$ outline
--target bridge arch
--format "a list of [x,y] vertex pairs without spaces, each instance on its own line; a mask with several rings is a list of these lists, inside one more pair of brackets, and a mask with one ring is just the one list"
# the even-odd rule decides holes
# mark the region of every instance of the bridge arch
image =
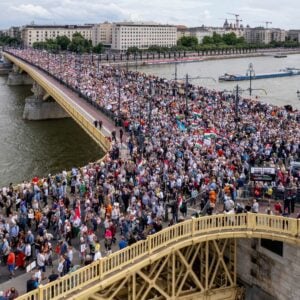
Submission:
[[[216,215],[191,219],[167,228],[147,238],[78,270],[58,280],[41,287],[37,290],[20,297],[20,299],[48,300],[53,299],[89,299],[93,300],[114,299],[128,299],[144,299],[136,297],[142,295],[150,295],[146,299],[194,299],[235,299],[237,291],[236,284],[236,240],[243,238],[262,238],[281,241],[298,246],[300,242],[299,236],[300,230],[300,220],[262,214],[249,214],[225,215]],[[177,278],[184,278],[176,289]],[[169,266],[167,272],[161,265]],[[162,274],[162,277],[155,277],[155,273]],[[178,273],[180,269],[185,270],[184,274]],[[170,276],[166,282],[166,274]],[[201,257],[202,267],[199,263]],[[196,258],[191,254],[196,253]]]

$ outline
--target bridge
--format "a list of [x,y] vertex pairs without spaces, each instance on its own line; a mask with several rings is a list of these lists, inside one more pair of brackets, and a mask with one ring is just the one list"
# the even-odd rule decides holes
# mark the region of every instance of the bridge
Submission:
[[[192,299],[202,300],[233,299],[242,299],[242,290],[238,287],[237,272],[237,241],[241,239],[251,239],[255,238],[281,241],[298,247],[300,243],[300,220],[264,214],[248,214],[216,215],[190,219],[167,228],[147,238],[84,267],[53,282],[40,286],[35,290],[19,297],[20,300],[81,299],[97,300],[118,299],[128,299],[132,300],[149,299],[185,300]],[[106,152],[110,149],[110,143],[99,130],[94,127],[93,120],[99,119],[99,115],[83,100],[79,99],[64,86],[41,70],[7,53],[3,53],[5,57],[25,72],[53,98]]]
[[[44,91],[43,100],[51,96],[85,131],[103,150],[108,151],[110,148],[110,144],[104,134],[109,136],[112,129],[104,127],[102,132],[94,127],[93,121],[105,118],[100,112],[96,110],[88,103],[79,97],[76,93],[71,91],[65,86],[59,83],[59,81],[50,76],[41,70],[4,51],[3,56],[9,61],[19,68],[19,72],[25,72],[33,79],[35,86],[41,87]],[[110,121],[105,123],[112,123]]]
[[264,214],[249,214],[216,215],[191,219],[167,228],[155,234],[148,236],[146,240],[139,241],[131,246],[116,252],[57,280],[42,286],[37,289],[18,298],[19,300],[82,299],[96,300],[119,299],[164,299],[171,300],[180,299],[184,300],[191,299],[238,299],[241,292],[237,285],[236,262],[236,239],[244,239],[261,238],[280,241],[298,246],[300,242],[300,220]]

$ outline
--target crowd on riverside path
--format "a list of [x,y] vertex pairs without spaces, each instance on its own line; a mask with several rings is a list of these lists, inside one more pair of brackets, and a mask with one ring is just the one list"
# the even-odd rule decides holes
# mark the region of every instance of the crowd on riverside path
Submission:
[[[43,279],[46,266],[51,265],[54,256],[59,258],[58,266],[48,280],[53,280],[68,273],[72,268],[74,257],[73,246],[77,247],[82,266],[101,258],[103,253],[111,254],[112,244],[117,243],[121,249],[162,229],[167,210],[172,216],[169,226],[187,217],[187,207],[196,205],[210,214],[215,213],[217,202],[224,203],[224,213],[247,211],[259,212],[259,200],[243,207],[236,204],[239,192],[249,180],[250,167],[266,164],[277,169],[276,182],[254,185],[256,191],[266,190],[271,198],[273,187],[282,192],[288,188],[292,200],[299,186],[298,175],[292,176],[283,163],[288,159],[293,160],[299,157],[300,128],[298,111],[241,98],[238,105],[238,121],[232,95],[189,85],[187,102],[182,83],[163,79],[138,72],[125,71],[114,67],[101,65],[89,55],[81,56],[69,53],[56,54],[30,49],[22,50],[10,49],[11,53],[29,62],[39,66],[121,118],[126,135],[130,156],[127,160],[120,157],[119,145],[114,133],[112,150],[105,160],[78,169],[41,179],[35,178],[30,182],[25,182],[15,188],[11,185],[0,190],[1,221],[0,226],[0,247],[2,259],[13,277],[14,269],[36,260],[38,270],[27,283],[27,291],[35,289]],[[286,205],[279,193],[279,200],[274,207],[268,207],[268,213],[287,214],[294,211],[294,205]],[[104,240],[105,249],[101,249],[100,242]],[[116,241],[116,233],[120,234],[120,239]],[[121,101],[119,110],[119,91]]]

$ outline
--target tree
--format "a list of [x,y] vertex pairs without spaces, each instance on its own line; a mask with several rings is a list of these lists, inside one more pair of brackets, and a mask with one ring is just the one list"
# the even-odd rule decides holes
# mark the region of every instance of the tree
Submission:
[[127,50],[127,53],[130,54],[136,53],[141,51],[140,50],[138,47],[134,46],[131,46],[133,47],[129,47]]
[[232,33],[224,34],[223,37],[223,41],[228,45],[236,45],[238,42],[238,40],[235,34],[236,33],[230,32]]
[[211,44],[213,44],[213,38],[209,36],[205,36],[204,38],[203,36],[202,44],[206,45]]
[[85,39],[80,33],[77,32],[73,34],[71,43],[69,45],[69,50],[80,53],[86,52],[90,52],[92,49],[92,42]]
[[214,44],[218,44],[223,42],[223,39],[221,35],[215,32],[213,32],[212,40]]
[[197,37],[191,36],[184,36],[180,38],[177,43],[178,46],[182,46],[190,48],[195,47],[198,45],[198,41]]
[[19,46],[21,44],[21,40],[17,38],[7,36],[3,36],[1,37],[0,38],[0,45]]
[[69,45],[71,42],[69,38],[67,36],[63,35],[64,36],[57,36],[56,39],[56,44],[61,47],[59,48],[62,50],[67,50]]
[[104,52],[104,45],[102,43],[98,43],[94,48],[93,46],[93,52],[95,53],[99,53],[99,54]]

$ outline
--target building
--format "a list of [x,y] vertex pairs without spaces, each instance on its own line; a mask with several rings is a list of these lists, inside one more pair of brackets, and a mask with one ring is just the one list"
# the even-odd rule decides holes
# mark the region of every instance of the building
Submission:
[[274,41],[279,42],[284,42],[286,38],[286,31],[281,29],[273,28],[267,28],[259,27],[253,28],[247,27],[245,30],[245,35],[244,33],[245,40],[247,43],[254,44],[268,44]]
[[189,29],[190,35],[197,38],[199,44],[201,44],[203,42],[203,38],[206,37],[212,37],[213,35],[213,31],[206,29],[208,28],[202,27],[194,27],[196,28],[191,28]]
[[244,29],[241,25],[238,29],[230,24],[229,25],[227,19],[223,27],[207,27],[203,25],[199,27],[183,28],[178,28],[177,26],[177,36],[179,40],[182,36],[192,36],[197,38],[198,39],[198,43],[201,44],[203,40],[204,37],[209,36],[207,37],[212,37],[214,32],[215,33],[216,33],[222,36],[222,35],[234,32],[237,37],[243,37],[244,35]]
[[177,27],[177,40],[178,40],[183,37],[186,36],[190,36],[190,32],[188,28],[186,26],[182,25],[175,26]]
[[123,22],[120,23],[113,23],[112,30],[112,49],[119,51],[125,51],[131,47],[136,47],[140,49],[147,49],[151,46],[170,47],[177,45],[177,30],[176,26],[168,25],[164,25],[153,23],[145,23]]
[[3,37],[8,36],[8,30],[6,29],[2,29],[4,30],[0,30],[0,37]]
[[36,42],[44,42],[48,39],[54,39],[59,36],[67,36],[71,40],[74,33],[80,33],[84,38],[88,40],[92,40],[92,31],[93,25],[27,25],[22,28],[21,37],[24,46],[30,47]]
[[7,31],[7,35],[12,38],[21,39],[21,29],[20,27],[12,26],[14,27],[10,27]]
[[300,42],[300,30],[289,30],[287,34],[287,38],[292,41],[295,41]]
[[105,23],[96,24],[93,26],[92,33],[92,41],[94,47],[100,43],[101,43],[106,46],[111,46],[112,42],[112,30],[113,24],[108,22],[103,22]]

